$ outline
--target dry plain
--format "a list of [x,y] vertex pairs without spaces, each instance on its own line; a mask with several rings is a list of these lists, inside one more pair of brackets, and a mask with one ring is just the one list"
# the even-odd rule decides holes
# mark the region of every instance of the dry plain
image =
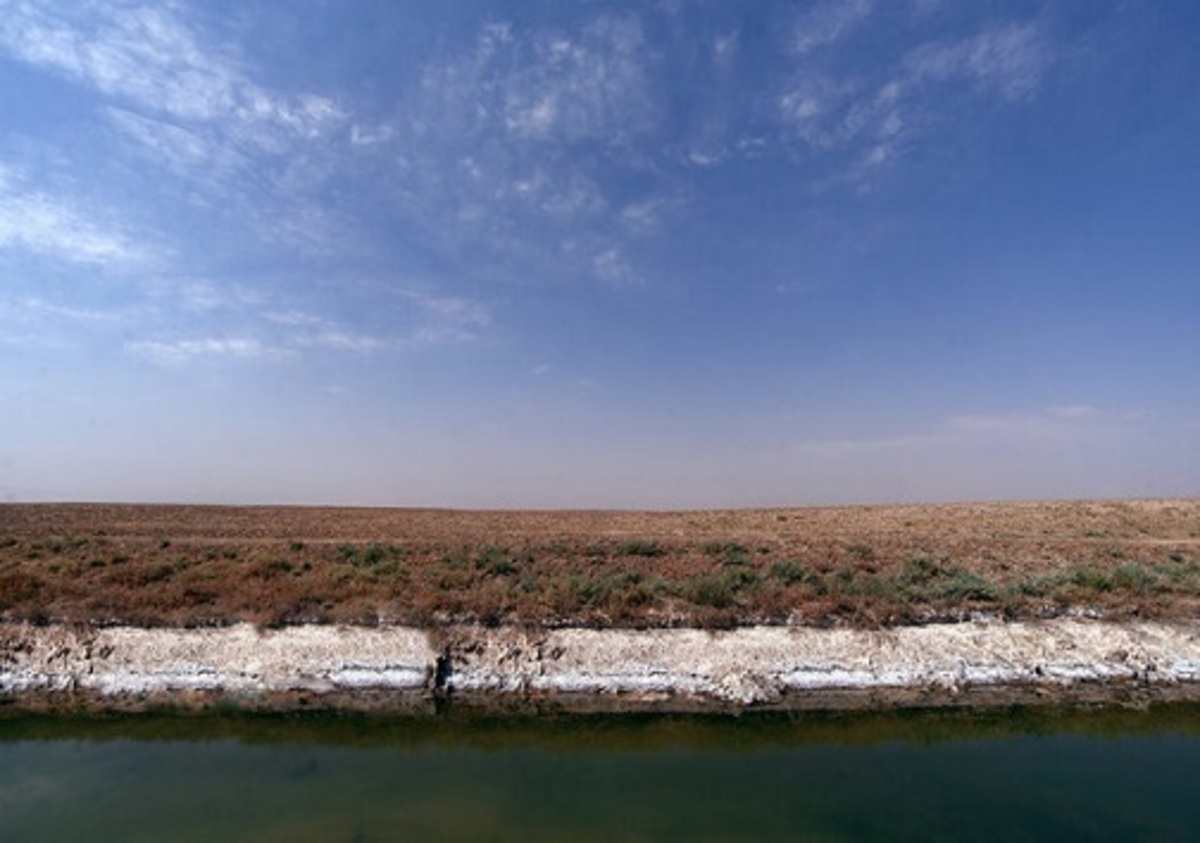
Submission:
[[1116,620],[1194,621],[1200,600],[1200,499],[922,505],[671,512],[591,511],[469,511],[424,509],[24,504],[0,505],[0,619],[15,622],[191,627],[249,622],[264,628],[301,624],[522,626],[527,627],[719,628],[781,624],[818,627],[881,628],[984,616],[1007,620],[1033,620],[1069,615]]

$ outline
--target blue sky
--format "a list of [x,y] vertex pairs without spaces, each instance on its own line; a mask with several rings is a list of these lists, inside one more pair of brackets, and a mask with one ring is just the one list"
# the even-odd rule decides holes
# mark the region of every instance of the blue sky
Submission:
[[657,508],[1200,494],[1200,50],[1200,5],[1180,2],[849,0],[794,3],[652,2],[5,2],[0,10],[0,478],[0,499]]

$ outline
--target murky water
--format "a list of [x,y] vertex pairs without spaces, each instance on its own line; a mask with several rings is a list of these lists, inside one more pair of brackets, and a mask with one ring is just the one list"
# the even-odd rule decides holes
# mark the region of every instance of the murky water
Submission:
[[1192,840],[1200,835],[1200,707],[1182,706],[1140,712],[1069,713],[1025,710],[979,713],[709,717],[471,717],[261,716],[147,717],[79,720],[21,717],[0,718],[0,840],[10,841],[759,840]]

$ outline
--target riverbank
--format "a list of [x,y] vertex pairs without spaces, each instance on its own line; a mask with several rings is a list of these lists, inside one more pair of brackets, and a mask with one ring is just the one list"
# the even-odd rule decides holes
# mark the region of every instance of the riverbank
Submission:
[[164,704],[185,707],[438,709],[446,704],[611,711],[843,708],[1059,702],[1140,703],[1200,696],[1200,499],[809,508],[683,512],[508,512],[346,508],[0,504],[0,697],[12,706],[142,709]]
[[441,628],[301,626],[264,630],[246,624],[204,629],[91,628],[59,625],[7,624],[0,628],[0,700],[17,708],[145,710],[160,706],[199,708],[221,705],[273,709],[330,708],[431,711],[448,703],[508,710],[554,709],[595,711],[782,710],[1060,703],[1135,704],[1200,699],[1200,626],[1193,623],[1113,623],[1075,617],[1031,622],[980,621],[872,630],[756,626],[727,630],[670,629],[632,630],[486,628],[475,624]]

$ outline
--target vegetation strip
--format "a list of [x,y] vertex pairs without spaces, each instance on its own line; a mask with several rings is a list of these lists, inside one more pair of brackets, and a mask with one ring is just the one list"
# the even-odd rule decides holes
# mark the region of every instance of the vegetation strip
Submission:
[[1200,501],[1192,499],[682,512],[487,512],[385,509],[80,505],[0,505],[0,621],[182,627],[249,622],[264,627],[310,624],[442,626],[456,624],[630,628],[694,627],[717,628],[770,624],[872,628],[989,616],[1015,620],[1045,619],[1081,611],[1106,619],[1192,620],[1200,607]]

